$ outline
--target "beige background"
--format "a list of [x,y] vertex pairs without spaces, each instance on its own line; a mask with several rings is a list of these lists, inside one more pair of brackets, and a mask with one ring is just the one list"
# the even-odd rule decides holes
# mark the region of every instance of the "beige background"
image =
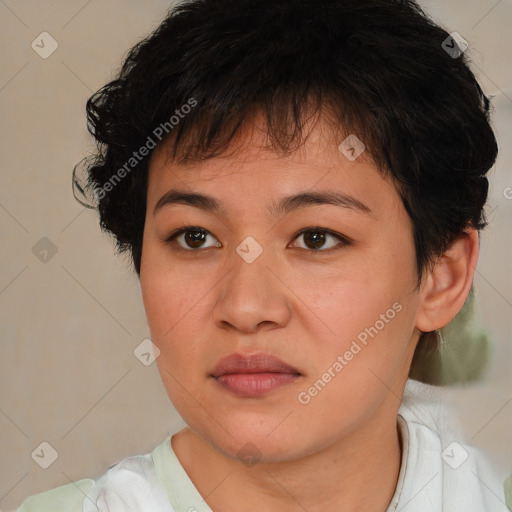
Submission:
[[[145,367],[132,352],[148,334],[137,280],[124,259],[116,258],[110,240],[99,231],[97,214],[78,205],[71,193],[71,169],[86,154],[92,143],[85,130],[85,99],[112,77],[127,49],[159,24],[170,4],[162,0],[142,1],[55,0],[46,2],[0,0],[0,41],[2,46],[0,72],[0,244],[0,321],[1,343],[0,374],[0,509],[14,508],[25,496],[84,477],[99,475],[125,455],[145,453],[183,425],[167,398],[154,366]],[[483,320],[490,328],[495,344],[492,364],[487,381],[467,389],[447,389],[474,444],[487,451],[501,474],[512,471],[512,258],[512,199],[505,198],[507,187],[512,187],[512,41],[510,35],[512,4],[511,0],[442,0],[422,3],[451,31],[457,31],[469,41],[474,68],[487,93],[495,95],[495,123],[501,154],[491,175],[490,226],[482,236],[482,251],[475,283]],[[32,460],[31,453],[44,440],[58,451],[58,459],[45,471]],[[48,59],[42,59],[30,46],[42,31],[48,31],[60,46]],[[44,264],[31,251],[42,237],[50,238],[58,252]]]

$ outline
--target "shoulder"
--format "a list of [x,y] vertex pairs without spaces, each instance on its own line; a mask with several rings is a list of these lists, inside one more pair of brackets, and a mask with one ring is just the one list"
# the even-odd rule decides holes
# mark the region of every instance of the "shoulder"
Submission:
[[110,512],[125,512],[135,510],[158,512],[174,512],[168,496],[158,477],[151,454],[129,457],[112,467],[109,471],[96,481],[94,485],[87,494],[87,498],[84,500],[82,512],[98,512],[98,506]]
[[512,511],[512,473],[511,473],[505,482],[505,489],[506,503],[509,510]]
[[430,492],[435,488],[439,499],[438,509],[447,511],[482,510],[497,512],[506,512],[510,507],[510,489],[505,484],[505,479],[498,474],[492,466],[485,453],[468,443],[459,423],[453,414],[450,406],[446,405],[441,389],[425,384],[410,380],[407,384],[399,414],[402,419],[401,431],[406,441],[407,465],[410,470],[405,476],[406,487],[414,488],[419,475],[429,484]]
[[87,493],[93,488],[95,481],[87,478],[34,495],[26,499],[15,512],[82,512],[82,504]]
[[15,512],[98,512],[98,510],[108,510],[112,512],[125,512],[129,510],[150,510],[156,512],[173,510],[170,506],[167,496],[159,482],[149,454],[144,456],[133,456],[126,458],[111,468],[97,480],[85,479],[46,491],[27,498]]
[[[154,512],[174,512],[166,491],[159,480],[153,460],[152,454],[146,454],[127,457],[113,466],[98,479],[85,479],[62,486],[27,498],[15,512],[97,512],[102,509],[111,512],[125,512],[135,510],[146,510]],[[160,447],[153,451],[158,452]]]

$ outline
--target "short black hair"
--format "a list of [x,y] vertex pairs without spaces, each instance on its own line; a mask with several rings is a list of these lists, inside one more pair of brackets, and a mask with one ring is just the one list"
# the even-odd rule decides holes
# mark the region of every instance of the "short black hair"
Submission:
[[[129,249],[135,270],[139,276],[146,205],[148,164],[155,146],[168,140],[178,163],[214,157],[226,150],[238,131],[258,113],[266,120],[270,148],[286,155],[305,142],[304,124],[313,115],[323,114],[342,135],[354,134],[362,141],[378,168],[392,177],[413,224],[418,284],[425,268],[432,264],[467,227],[482,229],[486,224],[484,209],[488,191],[487,173],[497,157],[497,143],[489,119],[490,104],[469,67],[467,52],[412,0],[188,0],[174,7],[156,30],[130,50],[117,77],[98,91],[87,102],[88,128],[97,141],[98,151],[84,162],[82,177],[75,167],[74,186],[80,192],[95,190],[101,227],[114,236],[119,254]],[[446,48],[461,49],[455,55]]]

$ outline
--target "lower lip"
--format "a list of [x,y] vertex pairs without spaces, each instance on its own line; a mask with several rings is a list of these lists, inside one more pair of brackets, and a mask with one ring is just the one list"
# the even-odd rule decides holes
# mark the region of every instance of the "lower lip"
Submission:
[[299,376],[298,374],[286,373],[264,373],[240,374],[228,374],[222,375],[216,378],[217,382],[227,389],[240,396],[250,397],[260,396],[286,385],[296,380]]

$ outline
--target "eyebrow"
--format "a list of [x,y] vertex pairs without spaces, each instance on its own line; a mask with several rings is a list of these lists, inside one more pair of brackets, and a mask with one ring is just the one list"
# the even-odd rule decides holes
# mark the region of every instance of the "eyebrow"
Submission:
[[[278,203],[274,201],[268,205],[269,212],[273,215],[286,214],[298,209],[314,205],[333,205],[353,210],[362,213],[371,214],[372,210],[367,205],[355,198],[340,191],[323,191],[313,192],[307,191],[282,198]],[[157,202],[153,212],[153,216],[166,205],[182,204],[192,206],[206,211],[218,213],[225,213],[225,210],[220,202],[214,197],[199,193],[193,193],[182,190],[173,189],[164,194]]]

